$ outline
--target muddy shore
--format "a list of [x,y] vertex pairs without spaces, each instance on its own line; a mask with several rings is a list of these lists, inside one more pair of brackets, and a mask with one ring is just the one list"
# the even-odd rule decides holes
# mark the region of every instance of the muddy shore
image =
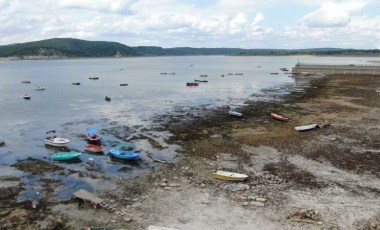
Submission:
[[[172,162],[156,163],[151,173],[130,178],[112,178],[113,186],[109,192],[94,194],[103,199],[114,208],[114,212],[99,207],[95,208],[75,199],[57,202],[42,199],[37,203],[30,201],[17,202],[16,197],[24,188],[18,177],[10,172],[9,176],[0,178],[0,229],[82,229],[86,226],[110,226],[121,229],[146,229],[150,224],[180,229],[380,229],[380,97],[374,90],[380,86],[380,78],[367,76],[333,76],[311,80],[310,87],[302,91],[296,91],[281,99],[272,101],[248,102],[241,112],[245,115],[243,119],[226,116],[225,108],[209,112],[197,119],[163,118],[167,123],[165,128],[173,134],[169,142],[183,147],[179,158]],[[60,169],[57,165],[29,160],[12,166],[19,170],[37,174],[52,171],[63,174],[90,177],[96,182],[102,174],[82,175],[77,171]],[[212,172],[218,169],[248,174],[250,178],[244,182],[234,183],[212,179]],[[43,192],[47,197],[60,184],[52,179],[44,182]],[[293,127],[317,122],[321,128],[306,132],[296,132]],[[278,113],[290,118],[288,122],[276,121],[269,116],[270,112]]]

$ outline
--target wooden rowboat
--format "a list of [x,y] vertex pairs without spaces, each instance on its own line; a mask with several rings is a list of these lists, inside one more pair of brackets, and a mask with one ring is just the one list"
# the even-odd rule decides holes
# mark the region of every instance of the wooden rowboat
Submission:
[[269,114],[275,119],[282,121],[287,121],[290,120],[286,117],[284,117],[280,115],[273,113]]
[[318,124],[309,124],[311,125],[307,125],[295,127],[295,130],[298,131],[305,131],[314,129],[319,127]]
[[246,175],[232,172],[222,171],[218,171],[214,173],[213,172],[213,177],[217,179],[225,180],[236,181],[243,181],[249,177]]
[[87,151],[96,153],[100,153],[104,151],[104,147],[102,146],[90,144],[87,145],[83,148]]

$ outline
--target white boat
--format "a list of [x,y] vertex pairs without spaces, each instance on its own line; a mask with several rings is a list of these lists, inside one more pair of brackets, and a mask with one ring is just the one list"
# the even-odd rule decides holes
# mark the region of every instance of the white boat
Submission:
[[58,147],[66,147],[70,141],[70,140],[63,138],[55,136],[56,135],[52,136],[51,137],[50,133],[54,133],[56,132],[55,130],[51,130],[51,131],[46,132],[47,136],[45,139],[45,144],[48,145]]
[[317,128],[318,128],[318,124],[309,124],[311,125],[307,125],[295,127],[295,130],[298,131],[304,131],[311,130]]
[[248,178],[248,176],[244,174],[234,173],[235,172],[220,171],[220,170],[214,173],[213,172],[213,177],[219,179],[225,180],[238,181],[242,181]]
[[36,85],[36,90],[45,90],[45,89],[44,85]]
[[24,99],[31,99],[31,94],[25,93],[23,96]]
[[232,116],[238,117],[242,117],[243,115],[243,114],[236,111],[231,110],[230,109],[228,113]]

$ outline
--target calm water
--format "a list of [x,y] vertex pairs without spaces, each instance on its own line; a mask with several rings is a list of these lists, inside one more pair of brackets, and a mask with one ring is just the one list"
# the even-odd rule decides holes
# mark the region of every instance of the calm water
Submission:
[[[10,165],[30,157],[50,161],[50,155],[57,150],[46,148],[43,143],[46,131],[54,129],[62,136],[71,139],[70,150],[82,151],[86,143],[81,136],[89,126],[102,130],[103,145],[107,148],[124,140],[133,139],[142,157],[141,161],[135,164],[114,161],[105,155],[82,154],[80,163],[58,163],[66,168],[86,171],[86,165],[95,164],[99,172],[111,176],[116,175],[121,176],[136,175],[151,167],[151,160],[148,156],[152,154],[161,159],[170,160],[176,156],[177,146],[165,145],[165,138],[171,134],[164,131],[153,131],[155,127],[160,127],[159,123],[152,121],[157,116],[175,114],[179,111],[192,111],[197,107],[214,108],[227,105],[239,107],[243,105],[245,100],[253,99],[265,89],[272,88],[280,88],[285,85],[291,86],[295,84],[289,76],[281,73],[280,67],[292,68],[297,62],[318,63],[370,64],[367,60],[380,60],[373,58],[351,57],[243,57],[207,56],[203,57],[160,57],[138,58],[106,59],[53,60],[45,61],[0,61],[0,119],[1,123],[0,138],[6,140],[6,146],[0,148],[0,165]],[[66,190],[72,191],[86,183],[86,188],[91,190],[93,183],[80,178],[71,178],[61,181],[67,186]],[[208,83],[200,83],[199,87],[186,87],[185,83],[195,79],[208,80]],[[164,148],[159,150],[153,148],[148,139],[158,141]],[[35,184],[42,178],[24,179],[26,184]],[[32,100],[23,100],[22,95],[27,92],[32,94]],[[47,88],[43,91],[35,90],[35,84],[42,84]],[[25,200],[33,194],[34,189],[30,188],[24,195]],[[56,196],[63,198],[71,192],[61,193],[57,192]],[[91,75],[99,76],[100,80],[88,80]],[[226,73],[243,73],[243,76],[231,76]],[[21,80],[31,80],[32,84],[21,84]],[[104,100],[106,95],[112,98],[111,103]],[[161,75],[162,72],[175,73],[175,75]],[[73,86],[72,82],[80,82],[81,86]],[[128,86],[120,87],[119,83],[128,83]],[[279,72],[279,75],[270,75],[269,72]],[[208,74],[207,78],[200,77],[201,74]],[[136,141],[135,136],[143,137]],[[59,178],[58,174],[49,176]],[[103,187],[110,187],[107,183]]]

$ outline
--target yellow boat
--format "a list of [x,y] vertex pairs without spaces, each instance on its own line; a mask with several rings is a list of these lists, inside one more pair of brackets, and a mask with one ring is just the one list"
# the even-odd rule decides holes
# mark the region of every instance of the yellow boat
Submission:
[[246,175],[232,172],[222,171],[218,171],[214,173],[213,172],[213,177],[218,179],[234,181],[243,181],[249,177]]

